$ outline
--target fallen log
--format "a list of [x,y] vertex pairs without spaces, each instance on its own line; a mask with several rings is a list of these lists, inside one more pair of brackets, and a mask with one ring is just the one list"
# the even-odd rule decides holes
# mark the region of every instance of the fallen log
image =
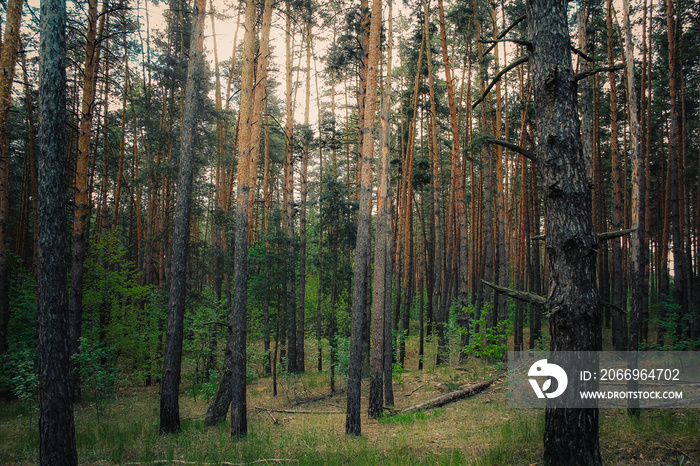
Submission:
[[471,385],[456,391],[451,392],[436,398],[403,409],[394,413],[408,413],[442,406],[458,400],[464,398],[474,395],[488,388],[493,382],[493,380],[486,380],[479,383]]
[[346,414],[342,411],[316,411],[294,410],[267,408],[251,406],[251,409],[261,411],[273,412],[277,413],[296,414],[316,414],[320,415],[339,414]]

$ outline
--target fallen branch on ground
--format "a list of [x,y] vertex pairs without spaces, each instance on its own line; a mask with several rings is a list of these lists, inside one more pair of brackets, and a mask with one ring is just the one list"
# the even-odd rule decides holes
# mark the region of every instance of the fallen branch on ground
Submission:
[[397,412],[400,413],[406,413],[439,407],[450,403],[476,394],[488,388],[493,382],[493,380],[487,380],[479,383],[468,386],[464,388],[418,404],[403,409]]
[[[299,461],[295,459],[285,459],[271,458],[269,459],[261,459],[246,463],[217,462],[215,463],[205,463],[190,461],[171,459],[173,460],[157,460],[147,463],[150,464],[167,464],[204,465],[244,466],[249,464],[268,463],[298,463]],[[145,463],[137,462],[128,462],[123,465],[140,465]]]
[[291,410],[279,409],[256,407],[251,407],[251,409],[262,411],[266,411],[279,413],[298,414],[316,414],[320,415],[335,414],[346,414],[342,411],[311,411]]
[[335,396],[344,392],[344,390],[337,390],[337,391],[327,394],[315,396],[308,397],[303,399],[298,399],[294,401],[293,405],[298,406],[303,404],[316,402],[335,397]]
[[404,396],[408,397],[411,396],[413,394],[425,385],[426,384],[422,384],[415,389],[409,393]]

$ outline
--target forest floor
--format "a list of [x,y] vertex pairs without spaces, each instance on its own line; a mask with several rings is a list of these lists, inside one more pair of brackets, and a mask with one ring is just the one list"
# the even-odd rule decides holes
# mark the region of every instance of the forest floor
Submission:
[[[259,378],[248,385],[248,436],[232,441],[228,421],[212,428],[205,426],[203,420],[208,404],[183,382],[180,403],[183,432],[176,435],[162,436],[158,434],[158,387],[121,386],[114,399],[97,412],[93,403],[85,402],[76,406],[76,438],[80,463],[90,465],[117,464],[339,464],[407,465],[413,464],[530,465],[541,464],[544,415],[540,410],[508,409],[505,380],[498,380],[485,391],[437,409],[373,420],[363,414],[361,438],[345,436],[345,375],[337,376],[337,393],[330,396],[328,371],[317,373],[311,359],[316,356],[314,343],[310,341],[307,350],[307,374],[281,375],[278,380],[278,396],[272,396],[272,377]],[[640,420],[629,418],[625,410],[601,409],[600,431],[601,453],[605,464],[634,465],[700,465],[700,410],[643,410]],[[428,363],[422,371],[417,370],[416,345],[409,340],[407,355],[407,370],[394,375],[395,408],[401,409],[469,384],[496,377],[503,371],[501,366],[487,364],[484,360],[472,358],[464,365],[453,364],[437,367]],[[39,446],[36,410],[16,401],[0,403],[0,464],[37,464]],[[369,380],[363,380],[362,411],[366,413]],[[432,348],[428,346],[426,354],[428,360]]]

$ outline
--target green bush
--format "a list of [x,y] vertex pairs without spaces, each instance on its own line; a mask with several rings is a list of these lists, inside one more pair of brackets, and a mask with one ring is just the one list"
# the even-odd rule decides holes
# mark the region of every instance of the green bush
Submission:
[[106,403],[113,398],[118,380],[118,369],[110,362],[114,352],[113,348],[102,343],[94,343],[90,342],[84,337],[80,337],[80,352],[73,356],[80,368],[81,382],[81,387],[83,394],[88,396],[94,404],[99,422],[100,413]]
[[34,279],[30,272],[23,267],[19,258],[12,253],[8,253],[8,274],[10,281],[9,285],[10,317],[8,325],[8,339],[9,351],[0,357],[0,393],[17,398],[30,410],[36,408],[37,404],[38,384],[38,334],[36,288]]
[[[511,324],[510,320],[491,328],[487,327],[487,323],[486,316],[493,312],[493,304],[489,302],[484,305],[479,320],[474,319],[476,311],[472,304],[463,309],[470,316],[469,323],[469,343],[464,350],[467,354],[473,355],[479,357],[485,356],[492,360],[503,359],[506,355],[508,348],[507,344],[499,344],[500,339],[506,339],[507,331]],[[484,335],[475,332],[477,324]],[[506,331],[502,331],[505,327]]]

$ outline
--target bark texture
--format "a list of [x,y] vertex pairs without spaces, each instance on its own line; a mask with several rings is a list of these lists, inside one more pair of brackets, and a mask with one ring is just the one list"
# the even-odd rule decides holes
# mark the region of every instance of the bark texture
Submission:
[[233,308],[231,314],[231,337],[228,342],[232,360],[231,435],[237,437],[247,434],[246,375],[246,345],[247,329],[246,325],[249,215],[251,204],[249,196],[255,176],[255,167],[252,162],[251,137],[253,118],[254,67],[255,55],[255,34],[254,29],[256,9],[254,0],[247,0],[245,11],[245,30],[243,46],[243,61],[241,79],[240,130],[239,136],[237,206],[235,220],[235,259]]
[[348,374],[347,401],[346,434],[361,435],[361,401],[362,337],[363,316],[367,289],[367,268],[369,259],[373,156],[374,144],[374,118],[377,94],[377,81],[379,61],[379,37],[381,22],[381,0],[373,0],[367,62],[367,83],[365,101],[364,125],[362,127],[362,142],[360,184],[360,193],[354,270],[353,271],[353,291],[350,354]]
[[68,308],[66,206],[66,22],[67,18],[65,1],[60,0],[45,0],[41,2],[40,17],[39,114],[38,207],[38,271],[37,280],[39,328],[40,464],[45,465],[77,465],[73,408],[71,396],[69,373],[70,369],[68,341]]
[[[83,290],[84,262],[88,246],[88,218],[90,214],[90,180],[89,176],[90,168],[90,144],[96,89],[96,79],[97,69],[100,57],[100,49],[97,43],[98,33],[97,12],[97,0],[88,0],[88,23],[85,62],[83,73],[83,90],[75,178],[75,208],[73,217],[70,304],[70,320],[69,324],[71,357],[79,353],[79,339],[81,335],[82,325]],[[80,401],[80,368],[73,359],[72,381],[73,385],[73,394],[75,401]],[[100,37],[104,26],[104,13],[100,23]]]
[[[546,249],[549,261],[549,289],[546,307],[550,317],[551,351],[569,351],[600,350],[600,321],[599,298],[596,285],[596,251],[598,242],[592,222],[591,186],[586,159],[582,151],[581,132],[577,106],[577,90],[572,66],[565,0],[529,0],[527,4],[528,37],[531,43],[530,60],[534,90],[535,113],[538,134],[537,164],[543,179],[546,230]],[[601,465],[598,430],[598,409],[548,408],[545,415],[544,457],[550,465]]]
[[177,200],[175,211],[172,253],[172,265],[169,307],[163,365],[163,375],[161,387],[160,420],[160,434],[180,432],[179,405],[179,391],[182,354],[183,325],[185,306],[187,261],[189,241],[191,201],[192,195],[197,108],[200,98],[200,84],[204,59],[203,41],[204,37],[203,33],[206,11],[206,0],[197,0],[193,16],[190,57],[188,68],[182,128],[179,166]]
[[381,119],[381,135],[380,139],[381,153],[378,166],[379,187],[377,195],[377,209],[378,217],[376,230],[374,272],[374,304],[372,317],[371,338],[370,385],[368,416],[374,418],[378,417],[383,410],[384,384],[391,384],[391,377],[386,372],[386,364],[391,365],[391,360],[387,361],[385,356],[386,340],[387,336],[391,339],[391,334],[387,335],[386,318],[391,321],[391,306],[392,282],[391,265],[393,257],[391,244],[393,236],[391,227],[390,168],[389,152],[390,134],[390,122],[392,35],[391,0],[389,6],[388,34],[389,40],[387,66],[387,74],[382,98]]

